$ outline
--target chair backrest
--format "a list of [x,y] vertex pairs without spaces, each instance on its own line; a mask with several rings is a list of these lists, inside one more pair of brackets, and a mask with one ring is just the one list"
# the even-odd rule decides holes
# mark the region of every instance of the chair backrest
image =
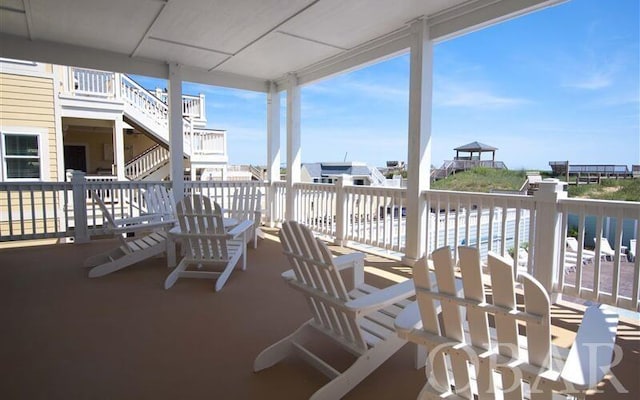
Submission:
[[91,190],[91,197],[94,202],[98,204],[103,217],[103,224],[107,228],[116,228],[117,224],[113,216],[100,195],[97,190]]
[[279,234],[284,251],[295,274],[295,279],[289,282],[292,286],[302,292],[307,299],[313,318],[315,326],[335,340],[358,354],[364,353],[367,349],[365,338],[358,323],[354,312],[348,310],[344,305],[349,299],[348,293],[340,273],[334,264],[332,255],[325,243],[314,237],[312,232],[306,227],[294,221],[285,221]]
[[[452,390],[463,398],[472,398],[472,392],[479,392],[486,398],[490,398],[502,388],[508,388],[513,399],[523,399],[523,380],[536,379],[519,370],[514,373],[507,364],[510,360],[524,361],[523,351],[527,352],[529,364],[546,370],[551,368],[550,306],[549,298],[543,287],[532,277],[526,273],[520,274],[524,289],[525,311],[518,311],[516,301],[513,267],[507,260],[490,252],[488,256],[488,265],[491,277],[492,303],[486,302],[479,251],[475,248],[459,247],[458,252],[464,294],[460,295],[456,287],[455,266],[449,247],[443,247],[432,253],[438,290],[433,290],[427,268],[414,268],[414,279],[416,286],[416,295],[423,323],[423,329],[434,336],[429,355],[433,372],[428,383],[437,392],[445,393]],[[526,323],[526,351],[518,345],[518,323]],[[500,366],[502,382],[495,382],[491,372]],[[485,350],[495,349],[494,359],[482,359]],[[495,321],[495,335],[490,335],[489,316]],[[438,318],[439,307],[441,307],[442,317]],[[468,321],[468,329],[464,329],[464,322]]]
[[579,245],[577,239],[573,237],[567,237],[566,240],[566,245],[569,250],[573,252],[577,253],[579,249]]
[[176,206],[176,212],[183,242],[183,246],[186,246],[186,254],[190,259],[208,261],[224,261],[229,259],[229,253],[227,247],[227,235],[224,228],[222,211],[219,205],[205,196],[195,194],[193,195],[184,197]]
[[147,213],[160,215],[163,219],[171,219],[175,218],[175,203],[172,191],[163,185],[153,185],[147,189],[144,193],[147,209]]
[[261,221],[255,220],[260,218],[262,194],[259,187],[254,185],[243,185],[236,188],[232,200],[232,204],[229,212],[231,217],[240,220],[249,220],[254,221],[254,226],[258,226]]

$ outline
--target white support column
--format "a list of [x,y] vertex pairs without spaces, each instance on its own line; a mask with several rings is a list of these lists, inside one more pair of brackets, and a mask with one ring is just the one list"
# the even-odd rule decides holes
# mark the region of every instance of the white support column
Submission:
[[286,220],[294,220],[296,216],[296,198],[293,186],[296,183],[300,182],[301,172],[301,125],[300,120],[301,100],[300,89],[297,78],[295,74],[290,74],[287,83],[287,163],[286,208]]
[[[551,296],[553,293],[553,286],[557,280],[559,268],[561,268],[564,263],[559,259],[561,254],[559,246],[563,245],[560,240],[562,238],[561,231],[562,221],[561,214],[557,212],[557,204],[559,199],[567,198],[567,193],[564,189],[566,184],[561,182],[557,179],[544,179],[539,185],[539,189],[535,192],[534,197],[536,203],[535,226],[533,254],[533,272],[534,276],[545,288]],[[555,302],[555,298],[551,299]]]
[[403,261],[409,265],[413,265],[424,254],[427,224],[426,219],[427,212],[426,205],[421,199],[421,192],[430,188],[431,139],[432,89],[433,61],[433,43],[429,38],[429,29],[426,21],[421,19],[411,24],[410,69],[409,118],[408,128],[409,132],[408,149],[408,173],[406,225],[406,247]]
[[180,201],[184,195],[183,136],[182,94],[181,64],[169,63],[169,86],[168,97],[169,119],[170,176],[173,187],[173,194],[176,202]]
[[73,171],[71,179],[74,213],[74,243],[78,244],[83,243],[87,243],[90,239],[88,230],[86,196],[87,192],[86,185],[85,173],[81,171]]
[[124,146],[124,126],[122,116],[118,116],[114,121],[113,136],[114,161],[115,167],[115,172],[118,181],[122,181],[126,179],[125,176]]
[[275,191],[274,182],[280,181],[280,154],[281,150],[280,141],[280,95],[274,82],[271,82],[267,98],[267,179],[270,185],[267,198],[267,209],[269,213],[269,223],[272,228],[275,223],[274,219],[275,211]]

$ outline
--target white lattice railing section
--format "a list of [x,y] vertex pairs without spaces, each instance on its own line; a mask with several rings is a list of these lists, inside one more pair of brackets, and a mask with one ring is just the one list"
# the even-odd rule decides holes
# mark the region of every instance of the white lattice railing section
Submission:
[[[517,195],[492,194],[429,190],[422,193],[427,209],[427,219],[426,250],[427,254],[442,246],[449,246],[457,260],[457,247],[461,245],[477,247],[484,260],[489,251],[505,255],[513,255],[515,271],[518,267],[518,255],[514,249],[533,248],[535,217],[535,202],[533,197]],[[529,251],[525,260],[521,260],[521,268],[526,268],[532,272],[534,251]]]
[[346,202],[345,213],[345,229],[344,238],[349,241],[396,252],[403,252],[405,247],[406,227],[406,189],[359,186],[345,186],[343,189]]
[[271,182],[270,190],[272,193],[270,197],[272,199],[271,210],[271,219],[272,223],[276,224],[284,222],[286,219],[286,182],[282,181]]
[[130,179],[134,180],[144,176],[149,172],[154,170],[160,166],[165,164],[169,161],[170,155],[169,151],[165,148],[159,145],[156,145],[144,152],[134,159],[128,162],[125,168],[125,176]]
[[[564,199],[559,202],[559,211],[562,215],[562,243],[565,243],[567,233],[571,230],[580,245],[578,249],[578,259],[582,261],[576,263],[575,273],[558,275],[556,290],[565,295],[633,310],[640,311],[639,293],[640,289],[640,257],[636,256],[634,262],[627,262],[627,252],[632,239],[637,239],[640,222],[640,205],[636,202],[586,200],[579,199]],[[640,254],[640,242],[636,241],[636,248],[631,250],[632,254]],[[565,246],[560,246],[561,260],[567,251]],[[633,276],[633,279],[621,280],[624,271],[624,276]],[[589,251],[595,252],[595,256],[587,257]],[[613,253],[606,252],[608,247],[613,248]],[[594,248],[586,251],[585,247]]]

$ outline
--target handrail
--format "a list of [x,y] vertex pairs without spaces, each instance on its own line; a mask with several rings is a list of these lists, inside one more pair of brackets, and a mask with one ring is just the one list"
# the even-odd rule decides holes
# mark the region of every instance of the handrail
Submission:
[[144,152],[137,157],[129,161],[125,166],[125,176],[130,179],[139,179],[144,176],[160,167],[168,162],[170,158],[170,151],[159,145],[155,145]]

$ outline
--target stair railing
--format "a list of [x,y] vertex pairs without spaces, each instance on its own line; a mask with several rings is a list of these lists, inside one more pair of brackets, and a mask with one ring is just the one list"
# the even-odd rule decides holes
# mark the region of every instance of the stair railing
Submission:
[[138,179],[146,175],[160,166],[165,164],[169,161],[170,155],[169,151],[165,148],[159,145],[155,145],[128,162],[125,167],[125,176],[132,180]]

